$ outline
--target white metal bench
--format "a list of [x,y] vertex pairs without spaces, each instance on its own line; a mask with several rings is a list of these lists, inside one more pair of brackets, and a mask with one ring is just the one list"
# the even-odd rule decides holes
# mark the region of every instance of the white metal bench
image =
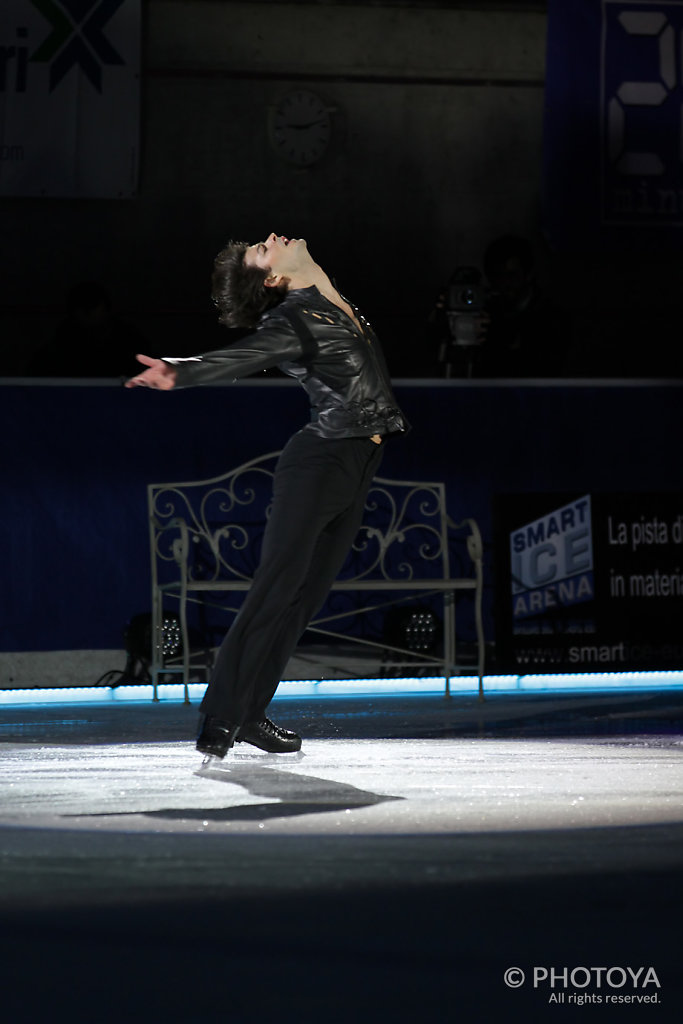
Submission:
[[[445,696],[450,695],[450,677],[468,672],[478,676],[479,697],[483,700],[484,634],[482,619],[483,570],[481,533],[473,518],[455,524],[447,513],[444,483],[375,478],[369,491],[364,519],[351,551],[326,604],[308,628],[333,644],[342,641],[389,658],[391,672],[406,668],[444,677]],[[191,673],[206,678],[213,655],[207,644],[193,644],[188,623],[188,603],[208,603],[235,614],[253,578],[272,493],[272,478],[279,452],[270,452],[214,479],[148,485],[152,588],[152,652],[150,670],[156,699],[160,677],[181,673],[187,701]],[[476,655],[466,666],[456,658],[456,599],[459,592],[471,592]],[[384,617],[385,624],[400,618],[402,608],[413,624],[403,622],[401,637],[396,638],[396,629],[377,635],[358,635],[358,623]],[[178,609],[181,651],[170,649],[164,622],[167,613]],[[429,619],[433,630],[435,614],[439,635],[430,646],[427,636],[418,637],[420,624]],[[430,602],[430,612],[422,602],[416,610],[409,601]]]

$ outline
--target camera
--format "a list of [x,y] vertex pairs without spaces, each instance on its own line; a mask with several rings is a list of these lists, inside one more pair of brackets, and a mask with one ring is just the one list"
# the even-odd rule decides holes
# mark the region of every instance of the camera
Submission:
[[485,290],[483,285],[481,272],[475,267],[461,266],[454,271],[449,284],[447,296],[447,316],[452,343],[457,346],[468,347],[481,344],[481,316],[485,308]]

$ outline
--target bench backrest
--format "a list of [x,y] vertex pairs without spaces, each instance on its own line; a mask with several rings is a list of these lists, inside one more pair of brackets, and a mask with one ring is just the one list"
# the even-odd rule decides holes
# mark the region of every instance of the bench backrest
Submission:
[[[177,576],[178,566],[184,566],[188,581],[205,581],[242,583],[250,581],[258,564],[265,523],[270,510],[273,472],[280,452],[270,452],[220,476],[205,480],[148,485],[148,498],[153,574],[161,583],[165,577]],[[363,523],[338,579],[362,583],[378,580],[406,583],[412,579],[446,579],[450,578],[449,526],[443,482],[418,482],[375,477],[369,491]]]

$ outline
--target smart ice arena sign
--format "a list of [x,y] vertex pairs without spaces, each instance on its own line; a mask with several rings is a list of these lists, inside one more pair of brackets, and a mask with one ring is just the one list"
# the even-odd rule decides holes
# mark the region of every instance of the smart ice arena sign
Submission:
[[0,7],[0,195],[122,198],[133,194],[137,186],[139,139],[140,0],[2,0]]
[[496,603],[496,641],[501,670],[514,673],[679,670],[683,664],[683,494],[582,494],[574,496],[542,495],[514,495],[497,498]]

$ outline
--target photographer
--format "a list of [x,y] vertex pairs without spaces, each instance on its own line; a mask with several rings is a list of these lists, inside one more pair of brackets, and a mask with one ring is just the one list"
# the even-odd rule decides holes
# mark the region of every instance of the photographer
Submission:
[[428,335],[435,349],[439,375],[449,377],[556,377],[562,374],[571,336],[570,318],[557,306],[536,283],[533,249],[529,241],[516,235],[504,235],[489,243],[484,256],[484,269],[488,288],[482,282],[482,275],[476,267],[460,266],[454,271],[447,287],[441,290],[428,321]]
[[488,324],[488,316],[485,310],[485,293],[480,272],[476,267],[462,266],[455,269],[446,288],[440,292],[428,320],[428,336],[435,350],[438,375],[448,377],[475,377],[481,375],[482,349]]

